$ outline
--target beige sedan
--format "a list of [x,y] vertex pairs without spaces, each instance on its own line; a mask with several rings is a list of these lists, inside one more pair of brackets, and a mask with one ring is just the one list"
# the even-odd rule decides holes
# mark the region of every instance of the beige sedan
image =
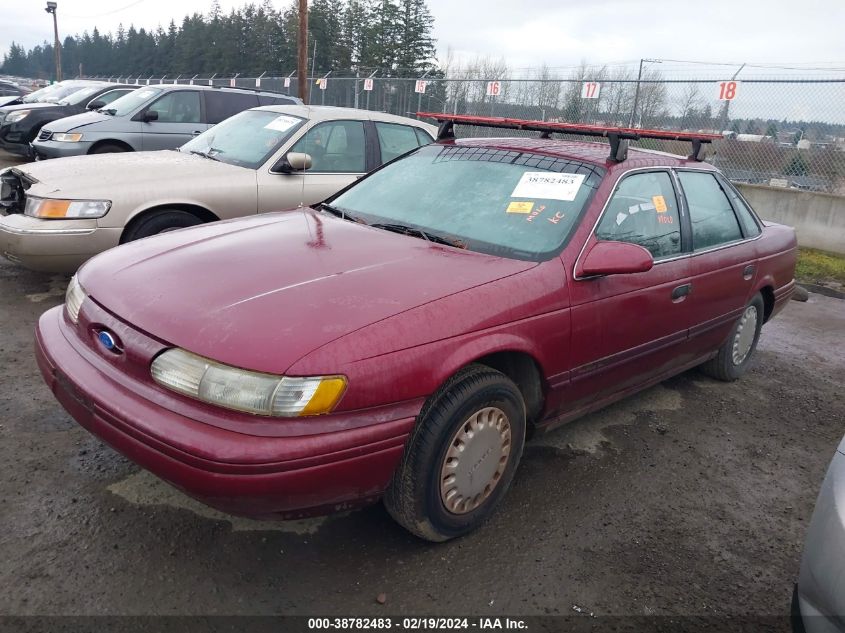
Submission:
[[25,267],[48,272],[72,273],[91,256],[124,242],[206,222],[315,204],[387,161],[433,140],[435,127],[409,118],[362,110],[295,105],[261,107],[242,112],[218,124],[176,150],[78,156],[28,164],[0,171],[0,255]]

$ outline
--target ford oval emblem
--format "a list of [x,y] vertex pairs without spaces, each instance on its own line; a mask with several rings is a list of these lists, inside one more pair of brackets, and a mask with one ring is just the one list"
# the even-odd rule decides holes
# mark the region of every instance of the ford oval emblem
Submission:
[[117,353],[120,351],[117,341],[114,335],[107,331],[103,330],[98,333],[97,337],[100,343],[108,350]]

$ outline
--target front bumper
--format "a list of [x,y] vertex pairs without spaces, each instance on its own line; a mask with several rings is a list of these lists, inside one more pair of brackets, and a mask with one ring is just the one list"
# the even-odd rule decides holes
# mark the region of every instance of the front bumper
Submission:
[[797,588],[798,603],[805,628],[808,633],[845,633],[845,454],[837,452],[830,466],[820,491],[814,512],[808,529]]
[[34,157],[41,159],[47,159],[83,155],[88,153],[93,144],[93,141],[65,142],[60,142],[51,140],[43,141],[36,140],[31,143],[31,151]]
[[[350,509],[378,501],[402,456],[405,441],[416,419],[406,406],[397,406],[391,419],[385,419],[383,410],[377,424],[309,435],[289,436],[254,436],[203,423],[187,414],[167,409],[135,392],[88,360],[91,350],[68,341],[67,326],[61,305],[43,314],[36,328],[36,358],[43,377],[57,399],[78,423],[136,463],[200,501],[228,513],[259,518],[298,518]],[[131,334],[117,330],[117,334],[127,341]],[[336,423],[341,414],[334,414],[333,428],[343,428]]]
[[10,153],[29,158],[33,157],[32,151],[30,146],[29,129],[20,128],[16,124],[0,125],[0,148]]
[[77,219],[65,220],[45,220],[20,214],[0,216],[0,255],[29,269],[46,272],[70,274],[76,271],[82,263],[98,253],[118,245],[121,233],[121,228],[105,228],[97,226],[96,220]]

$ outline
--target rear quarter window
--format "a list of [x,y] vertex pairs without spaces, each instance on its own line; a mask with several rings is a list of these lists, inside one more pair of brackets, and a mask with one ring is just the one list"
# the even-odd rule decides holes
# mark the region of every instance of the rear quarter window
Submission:
[[749,238],[755,237],[761,233],[761,229],[754,213],[733,186],[723,178],[721,176],[719,180],[731,201],[742,226],[744,235]]
[[207,122],[210,124],[216,124],[242,111],[258,106],[258,100],[257,95],[245,93],[227,92],[205,91],[206,104]]
[[288,97],[282,96],[276,96],[258,95],[259,106],[274,105],[290,105],[295,103],[294,99]]

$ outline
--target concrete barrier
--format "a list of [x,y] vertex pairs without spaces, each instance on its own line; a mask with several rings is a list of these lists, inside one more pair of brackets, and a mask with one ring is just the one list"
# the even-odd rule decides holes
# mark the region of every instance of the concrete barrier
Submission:
[[796,229],[799,245],[845,255],[845,196],[758,185],[740,184],[735,185],[761,218],[792,226]]

